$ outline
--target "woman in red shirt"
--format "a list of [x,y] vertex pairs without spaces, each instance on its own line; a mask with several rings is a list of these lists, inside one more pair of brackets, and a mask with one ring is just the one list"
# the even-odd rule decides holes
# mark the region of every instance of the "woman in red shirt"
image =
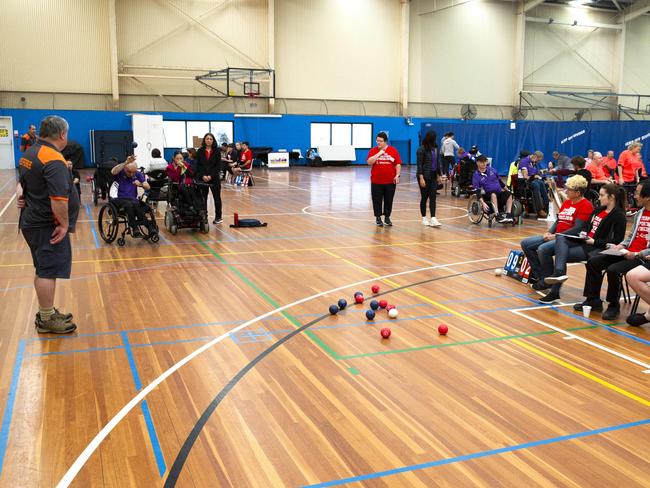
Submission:
[[623,151],[619,157],[618,166],[619,184],[628,184],[638,182],[638,176],[635,171],[638,169],[638,159],[642,144],[637,142],[634,142],[629,145],[627,150]]
[[[376,137],[376,141],[377,145],[370,150],[367,157],[367,164],[371,165],[371,192],[373,205],[373,209],[377,226],[392,226],[392,222],[390,218],[396,186],[399,181],[401,169],[401,160],[398,151],[393,147],[387,144],[388,135],[384,132],[379,132]],[[386,218],[382,221],[382,214]]]

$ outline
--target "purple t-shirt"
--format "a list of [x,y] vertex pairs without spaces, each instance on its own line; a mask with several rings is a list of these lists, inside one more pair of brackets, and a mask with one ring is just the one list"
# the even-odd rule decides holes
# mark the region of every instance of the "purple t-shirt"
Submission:
[[117,191],[116,196],[113,196],[113,192],[111,192],[111,197],[116,198],[121,198],[133,200],[137,200],[137,196],[138,187],[132,183],[137,180],[142,183],[147,180],[144,175],[137,170],[133,177],[128,177],[123,169],[120,173],[114,177],[114,185],[117,184]]
[[486,169],[485,173],[481,173],[478,169],[473,173],[472,186],[476,189],[481,189],[488,193],[501,193],[501,184],[496,170],[489,165]]
[[528,175],[529,177],[537,174],[539,171],[538,167],[533,163],[530,161],[530,157],[528,156],[523,158],[522,158],[519,163],[519,171],[523,170],[525,168],[527,169]]

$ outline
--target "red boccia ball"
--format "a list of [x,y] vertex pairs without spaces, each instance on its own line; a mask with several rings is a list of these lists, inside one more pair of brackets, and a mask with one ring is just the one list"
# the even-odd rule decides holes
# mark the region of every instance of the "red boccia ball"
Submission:
[[385,339],[389,338],[391,334],[391,330],[388,328],[382,328],[380,332],[381,337]]
[[392,309],[396,308],[396,306],[392,304],[389,304],[386,306],[386,310],[389,311]]
[[383,309],[384,309],[388,306],[388,302],[385,300],[380,300],[379,303],[379,307]]
[[360,304],[364,302],[364,296],[362,295],[356,295],[355,298],[355,302],[358,304]]
[[376,294],[380,291],[380,287],[378,285],[374,285],[371,287],[372,293]]
[[443,324],[440,324],[438,327],[438,331],[440,335],[445,335],[448,333],[448,329],[447,325]]

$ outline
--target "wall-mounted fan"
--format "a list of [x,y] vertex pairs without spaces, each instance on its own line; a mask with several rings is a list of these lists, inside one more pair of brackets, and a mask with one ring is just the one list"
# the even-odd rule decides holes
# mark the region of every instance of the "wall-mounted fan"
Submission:
[[475,105],[467,104],[463,104],[460,111],[463,120],[472,120],[476,118],[477,114],[477,109]]
[[526,119],[528,114],[528,110],[520,106],[518,107],[514,107],[512,110],[511,114],[512,120],[521,120]]

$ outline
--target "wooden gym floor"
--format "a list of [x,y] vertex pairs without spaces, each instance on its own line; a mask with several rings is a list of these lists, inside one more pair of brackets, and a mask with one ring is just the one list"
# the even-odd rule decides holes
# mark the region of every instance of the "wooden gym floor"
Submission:
[[[572,266],[560,307],[539,306],[530,287],[493,273],[524,237],[542,232],[546,224],[530,220],[515,228],[473,226],[465,216],[466,200],[441,195],[438,215],[445,227],[434,229],[421,226],[414,167],[407,167],[397,192],[393,228],[375,228],[371,213],[368,168],[255,170],[256,188],[223,188],[225,222],[205,235],[183,230],[175,237],[164,231],[158,245],[128,238],[124,249],[100,241],[88,184],[84,183],[79,227],[74,239],[73,279],[59,283],[57,306],[75,315],[79,333],[68,337],[37,335],[32,324],[37,305],[32,285],[33,270],[28,250],[17,230],[13,171],[0,172],[0,411],[4,413],[0,435],[0,487],[96,486],[101,487],[154,486],[211,487],[388,486],[420,487],[509,486],[625,487],[650,486],[650,328],[630,329],[623,324],[628,304],[617,324],[604,324],[596,314],[587,320],[567,306],[582,298],[583,266]],[[335,316],[328,315],[328,306],[360,289],[369,297],[372,283],[379,283],[384,297],[399,308],[399,318],[390,321],[383,311],[372,324],[365,320],[367,304],[352,306]],[[267,229],[230,229],[233,211],[269,222]],[[382,341],[378,330],[391,327],[392,338]],[[448,337],[436,334],[440,322],[449,325]]]

